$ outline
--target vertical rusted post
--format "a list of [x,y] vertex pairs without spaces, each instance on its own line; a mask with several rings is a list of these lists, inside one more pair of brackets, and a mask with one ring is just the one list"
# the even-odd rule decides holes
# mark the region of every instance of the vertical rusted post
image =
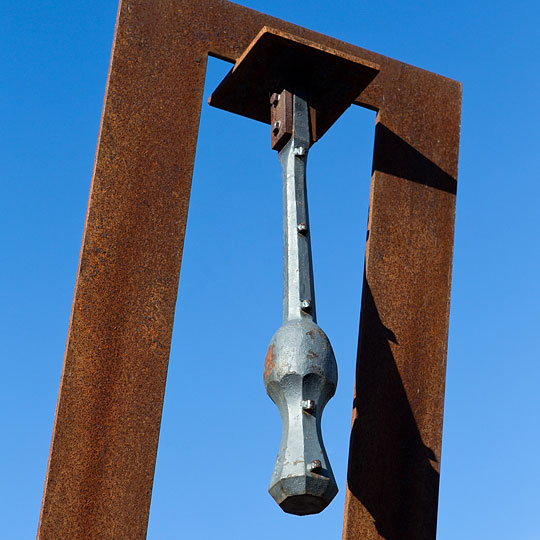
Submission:
[[38,535],[39,540],[144,539],[146,534],[180,266],[205,73],[206,58],[178,33],[166,10],[160,10],[156,4],[127,1],[120,5],[71,318]]
[[65,356],[38,535],[39,540],[107,538],[145,539],[197,133],[207,54],[235,61],[263,26],[268,25],[380,64],[381,72],[356,102],[378,111],[355,402],[351,440],[344,535],[345,539],[432,540],[435,535],[451,264],[459,134],[460,84],[380,55],[295,26],[223,0],[165,0],[158,2],[121,0]]
[[[401,81],[406,80],[405,89],[388,109],[380,111],[377,117],[357,367],[348,474],[348,484],[343,538],[347,540],[434,540],[436,527],[451,275],[461,94],[460,84],[404,67]],[[408,82],[414,77],[414,86]]]

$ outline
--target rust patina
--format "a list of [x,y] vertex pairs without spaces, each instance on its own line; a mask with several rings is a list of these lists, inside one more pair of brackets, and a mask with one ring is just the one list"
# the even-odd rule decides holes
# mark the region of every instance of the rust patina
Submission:
[[208,54],[235,62],[264,25],[378,65],[381,71],[356,99],[356,103],[377,111],[365,271],[343,537],[347,540],[434,540],[436,525],[461,102],[460,83],[223,0],[123,0],[120,4],[63,369],[38,534],[40,540],[107,538],[145,539],[146,534],[174,314],[207,59]]

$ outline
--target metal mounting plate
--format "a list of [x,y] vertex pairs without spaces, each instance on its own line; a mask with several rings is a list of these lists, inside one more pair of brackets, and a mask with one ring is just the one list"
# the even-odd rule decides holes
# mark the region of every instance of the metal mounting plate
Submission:
[[378,65],[338,50],[324,46],[301,37],[264,26],[237,61],[232,69],[220,84],[209,99],[210,105],[265,123],[270,123],[269,97],[271,93],[286,90],[293,91],[296,84],[307,88],[310,107],[315,111],[315,132],[312,136],[314,141],[318,140],[353,102],[375,77],[379,71]]

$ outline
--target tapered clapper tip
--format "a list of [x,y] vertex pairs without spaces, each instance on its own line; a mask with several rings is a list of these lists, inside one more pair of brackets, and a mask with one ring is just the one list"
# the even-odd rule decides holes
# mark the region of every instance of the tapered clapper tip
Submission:
[[317,477],[306,477],[284,478],[270,488],[269,492],[285,513],[297,515],[309,515],[319,513],[327,507],[333,499],[337,493],[338,489],[334,479],[322,476]]

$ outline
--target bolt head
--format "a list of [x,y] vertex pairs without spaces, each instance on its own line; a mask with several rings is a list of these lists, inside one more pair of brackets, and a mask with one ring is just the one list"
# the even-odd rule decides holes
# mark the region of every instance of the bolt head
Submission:
[[302,403],[302,407],[304,411],[310,412],[314,411],[315,407],[315,403],[314,400],[303,400]]
[[307,466],[307,470],[310,472],[316,472],[321,470],[322,468],[322,464],[320,460],[312,460]]
[[270,104],[273,106],[277,106],[278,103],[280,99],[280,94],[278,93],[273,93],[270,97]]
[[303,300],[301,303],[301,308],[302,310],[307,312],[311,310],[312,306],[311,300]]
[[276,135],[277,135],[280,130],[281,126],[281,122],[279,121],[275,121],[272,126],[272,130],[275,136]]
[[297,229],[299,233],[304,234],[308,232],[308,227],[306,223],[303,222],[298,225]]
[[306,151],[305,147],[301,146],[294,148],[294,154],[297,156],[302,157],[300,156],[305,156],[306,152]]

